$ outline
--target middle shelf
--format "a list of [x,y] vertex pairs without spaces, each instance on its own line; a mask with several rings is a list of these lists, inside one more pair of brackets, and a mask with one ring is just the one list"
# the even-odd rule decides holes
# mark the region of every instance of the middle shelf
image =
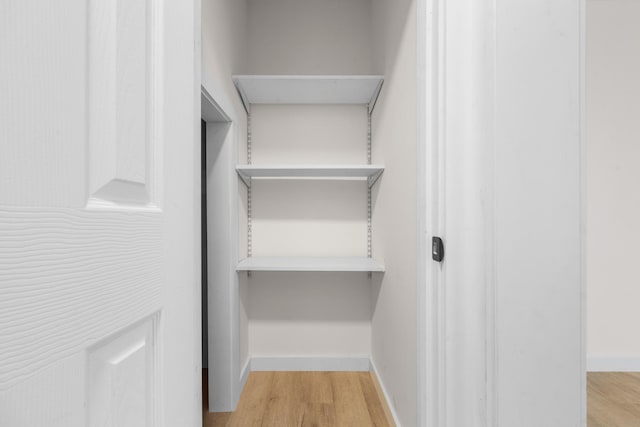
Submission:
[[384,167],[380,165],[238,165],[236,168],[237,172],[245,184],[249,185],[249,178],[366,178],[370,187],[376,182],[384,170]]
[[283,272],[287,271],[310,272],[378,272],[383,273],[385,269],[384,265],[374,259],[366,257],[306,257],[295,256],[291,257],[252,257],[241,260],[236,267],[236,271],[278,271]]

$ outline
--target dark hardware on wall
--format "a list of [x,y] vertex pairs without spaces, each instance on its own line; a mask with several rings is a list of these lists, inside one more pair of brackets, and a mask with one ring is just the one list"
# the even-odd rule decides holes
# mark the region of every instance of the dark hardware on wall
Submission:
[[444,257],[444,245],[442,240],[440,237],[434,236],[432,239],[432,258],[433,260],[438,262],[442,262]]

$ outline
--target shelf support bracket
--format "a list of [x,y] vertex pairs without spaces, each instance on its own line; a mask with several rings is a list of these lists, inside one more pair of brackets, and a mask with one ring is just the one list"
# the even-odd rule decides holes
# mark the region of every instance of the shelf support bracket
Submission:
[[380,170],[368,177],[368,187],[371,188],[375,184],[382,174],[383,170]]
[[368,107],[368,112],[369,116],[371,115],[375,107],[378,98],[382,88],[384,80],[382,79],[381,79],[377,86],[367,107]]
[[[240,175],[247,186],[247,257],[252,257],[252,196],[251,177],[243,177],[241,173]],[[251,116],[251,110],[250,105],[248,105],[247,114],[247,164],[252,164],[252,139]],[[250,277],[251,273],[249,270],[248,274]]]
[[248,175],[238,170],[237,171],[237,172],[239,176],[246,186],[249,187],[251,182],[251,177]]
[[[369,184],[370,184],[367,189],[367,254],[368,258],[372,258],[372,188],[373,182],[372,178],[368,178]],[[372,130],[371,115],[370,112],[367,116],[367,162],[370,166],[372,163]]]

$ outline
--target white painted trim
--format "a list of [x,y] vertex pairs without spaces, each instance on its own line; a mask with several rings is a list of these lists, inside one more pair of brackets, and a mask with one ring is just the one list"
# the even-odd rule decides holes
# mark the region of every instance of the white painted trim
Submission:
[[590,364],[587,357],[587,272],[586,254],[587,234],[586,228],[587,220],[587,166],[587,137],[586,108],[586,50],[587,36],[586,19],[587,7],[586,0],[580,0],[580,6],[580,66],[580,134],[579,138],[580,148],[580,233],[581,239],[580,243],[581,249],[580,257],[581,261],[580,294],[581,327],[582,353],[580,363],[582,375],[581,382],[581,426],[587,426],[587,380],[586,373]]
[[[240,345],[240,286],[238,274],[234,271],[232,277],[233,282],[232,287],[233,291],[231,304],[233,313],[231,329],[232,355],[232,359],[234,362],[232,373],[237,379],[239,373],[241,364]],[[229,270],[234,270],[238,262],[239,254],[239,223],[238,200],[238,186],[239,184],[237,179],[231,179],[230,184],[229,206],[228,207],[231,220],[231,230],[232,236],[231,243],[228,249],[232,255],[228,267]],[[233,147],[230,158],[228,160],[232,168],[238,161],[238,122],[234,120],[229,133],[229,137]],[[234,383],[232,393],[232,408],[235,410],[245,383]],[[228,117],[234,117],[231,113]]]
[[[208,123],[223,123],[226,118],[230,126],[222,143],[229,148],[221,151],[221,155],[225,155],[225,167],[229,173],[226,192],[228,199],[225,203],[220,203],[220,209],[229,209],[225,216],[229,218],[229,242],[228,253],[232,254],[225,266],[225,272],[220,272],[225,278],[229,278],[228,289],[224,294],[228,299],[219,303],[228,308],[230,317],[225,318],[225,326],[228,332],[219,337],[211,337],[211,328],[209,332],[209,359],[210,373],[213,365],[211,358],[215,353],[211,347],[220,345],[226,353],[225,359],[230,361],[228,366],[223,367],[228,376],[222,388],[219,384],[212,384],[212,378],[211,374],[208,382],[210,390],[215,390],[219,401],[214,402],[214,394],[210,393],[209,408],[213,411],[231,411],[235,409],[244,384],[242,380],[239,342],[240,342],[239,288],[238,279],[235,269],[237,262],[238,210],[238,183],[236,178],[235,167],[237,163],[237,122],[231,120],[235,117],[234,112],[223,91],[203,74],[200,89],[201,117]],[[214,307],[209,307],[210,311],[217,309]]]
[[[447,260],[440,266],[431,262],[427,254],[423,254],[421,245],[433,235],[445,231],[445,179],[444,160],[446,153],[447,126],[453,129],[452,119],[448,119],[445,102],[449,102],[449,110],[465,100],[455,93],[455,82],[461,78],[455,71],[462,69],[457,61],[477,68],[476,78],[487,78],[495,81],[495,66],[490,55],[495,56],[495,2],[491,1],[469,8],[471,1],[418,0],[418,139],[426,141],[425,153],[417,153],[426,158],[427,173],[422,176],[420,159],[418,159],[418,221],[426,214],[426,226],[422,229],[419,221],[418,254],[418,404],[417,425],[421,427],[445,427],[455,421],[447,421],[447,406],[451,412],[457,398],[453,390],[462,386],[455,384],[455,378],[447,378],[447,363],[451,372],[455,372],[459,364],[447,348],[445,329],[447,319],[444,276]],[[485,323],[482,328],[486,336],[482,348],[474,343],[470,353],[484,354],[486,360],[481,365],[487,372],[471,369],[472,378],[467,380],[469,387],[482,390],[486,413],[481,423],[487,426],[497,424],[499,369],[495,332],[498,316],[495,283],[495,229],[492,205],[483,225],[491,240],[486,245],[483,270],[486,303],[482,317]],[[582,133],[580,140],[582,172],[582,204],[581,227],[584,236],[584,200],[585,190],[584,82],[585,0],[580,0],[581,39]],[[481,129],[485,141],[492,141],[493,112],[483,108],[483,115],[469,118],[460,113],[454,126]],[[494,97],[492,83],[478,86],[475,79],[470,87],[478,92],[473,94],[489,108]],[[488,51],[478,48],[467,57],[459,52],[462,41],[458,37],[470,39]],[[581,306],[583,314],[582,337],[584,347],[586,320],[584,316],[585,306],[584,245],[583,239],[582,283],[583,295]],[[426,179],[426,211],[421,211],[420,179]],[[472,25],[466,20],[457,20],[455,15],[471,16]],[[586,394],[583,393],[582,412],[586,414]],[[583,355],[580,366],[590,366]],[[492,176],[485,175],[487,182],[491,183]],[[466,26],[460,35],[457,27]],[[447,78],[451,92],[447,93]],[[420,81],[424,72],[425,82]],[[494,203],[492,194],[489,203]],[[489,55],[483,59],[482,54]]]
[[89,210],[106,211],[134,211],[139,212],[162,213],[162,209],[158,205],[154,203],[136,204],[118,203],[94,197],[90,197],[87,202],[85,209]]
[[418,121],[417,138],[417,217],[418,221],[417,252],[417,365],[417,427],[446,427],[446,347],[445,336],[446,316],[444,292],[444,265],[433,262],[430,255],[431,237],[437,235],[443,237],[444,225],[444,154],[446,115],[444,102],[446,91],[445,68],[445,0],[417,0],[417,76],[418,102],[417,109]]
[[[396,409],[384,383],[384,382],[377,369],[373,357],[370,360],[370,369],[373,374],[375,374],[383,394],[384,398],[395,423],[396,427],[401,427]],[[420,424],[417,425],[420,426]]]
[[484,233],[489,237],[486,241],[483,248],[484,256],[485,310],[484,314],[485,330],[484,352],[485,356],[485,375],[486,379],[484,387],[485,397],[485,420],[486,426],[494,426],[499,424],[498,414],[499,404],[498,398],[499,372],[497,338],[499,313],[497,283],[497,258],[496,189],[496,169],[495,164],[496,142],[496,112],[497,46],[497,1],[488,1],[482,9],[482,14],[475,19],[482,28],[482,37],[485,41],[485,46],[482,52],[477,52],[480,71],[476,81],[483,84],[479,97],[484,100],[481,114],[478,118],[478,130],[482,133],[486,143],[484,144],[486,152],[483,161],[485,167],[483,179],[485,181],[484,200],[487,205],[486,212],[483,222]]
[[[417,323],[416,327],[417,335],[417,361],[416,374],[417,378],[416,403],[416,424],[421,427],[426,425],[430,405],[426,401],[431,398],[431,393],[426,391],[429,380],[427,364],[432,358],[427,356],[427,351],[433,351],[433,346],[427,344],[427,333],[429,322],[427,317],[433,310],[426,310],[430,303],[431,299],[427,292],[428,283],[427,278],[428,246],[427,208],[432,205],[427,200],[427,145],[431,143],[431,139],[427,140],[427,46],[427,0],[418,0],[416,7],[417,13],[417,50],[416,54],[417,60],[417,108],[416,175],[417,240],[416,245],[417,264],[416,269]],[[372,360],[372,369],[375,373],[375,368]]]
[[[193,138],[191,142],[193,173],[193,191],[194,211],[186,210],[195,226],[190,242],[193,247],[193,265],[194,271],[191,288],[194,295],[194,304],[192,308],[194,314],[192,319],[194,335],[192,339],[194,366],[193,378],[194,398],[191,404],[194,413],[192,426],[197,427],[202,424],[202,344],[201,279],[201,222],[197,220],[201,212],[200,183],[201,151],[201,113],[200,86],[202,65],[201,44],[202,31],[201,26],[201,0],[193,0],[193,29],[194,55],[192,88],[193,104],[193,114],[191,118],[193,127]],[[167,199],[175,203],[178,199],[174,199],[171,192],[165,189],[169,186],[166,176],[170,176],[171,172],[163,168],[161,174],[156,174],[157,180],[155,184],[158,189],[164,188],[165,192],[157,191],[155,201],[161,208]],[[176,149],[171,150],[164,146],[154,159],[159,168],[168,163],[166,156],[172,156]],[[160,128],[165,126],[164,120],[175,115],[176,109],[168,110],[169,115],[159,116],[161,122],[156,125]],[[168,104],[165,101],[166,87],[155,101],[166,108]],[[181,249],[172,244],[168,256],[172,259],[176,259],[175,252]],[[166,417],[162,416],[160,426],[172,423]],[[161,86],[165,76],[160,74],[156,83]],[[169,17],[164,15],[164,6],[163,15],[156,18],[164,21]],[[182,287],[176,287],[176,291],[181,293],[187,290]],[[162,65],[166,59],[161,53],[162,59],[158,58]],[[183,273],[180,279],[184,280],[189,277]],[[172,295],[167,295],[168,301],[173,299]],[[178,151],[184,151],[186,147],[180,147]],[[163,41],[162,47],[166,52],[166,46]],[[163,32],[159,32],[158,37],[163,37]],[[180,217],[173,221],[184,221]],[[166,205],[164,209],[172,209]],[[160,321],[160,329],[164,322]],[[165,363],[162,359],[158,363]],[[158,345],[167,345],[162,342]],[[164,65],[159,66],[164,70]],[[182,270],[186,273],[186,267]]]
[[230,118],[224,110],[220,107],[216,101],[211,95],[204,85],[201,84],[201,118],[206,122],[231,122]]
[[586,371],[591,372],[640,372],[640,356],[632,357],[626,356],[593,356],[589,355],[586,359]]
[[246,384],[249,375],[251,371],[251,360],[249,357],[245,362],[243,369],[241,370],[241,374],[240,378],[239,383],[238,395],[240,395],[244,388]]
[[203,69],[201,79],[201,96],[204,89],[205,95],[208,99],[214,100],[220,110],[228,117],[228,121],[235,122],[237,121],[237,117],[231,101],[226,95],[224,90],[220,87],[213,78],[211,78]]
[[371,361],[369,356],[337,357],[291,357],[287,356],[273,357],[257,357],[253,356],[250,363],[251,371],[371,371]]

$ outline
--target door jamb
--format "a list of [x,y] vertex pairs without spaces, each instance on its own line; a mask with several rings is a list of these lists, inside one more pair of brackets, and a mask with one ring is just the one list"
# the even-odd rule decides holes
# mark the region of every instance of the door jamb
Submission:
[[430,256],[431,236],[440,235],[444,229],[444,98],[445,89],[444,70],[444,29],[445,5],[444,0],[417,0],[417,79],[418,98],[417,111],[418,118],[417,143],[417,229],[417,297],[417,362],[417,425],[425,427],[446,427],[446,421],[445,318],[446,312],[443,288],[445,263],[435,263]]
[[580,255],[581,263],[581,299],[580,303],[581,311],[581,330],[582,352],[580,361],[582,374],[581,383],[581,425],[585,426],[587,422],[587,299],[587,246],[588,233],[586,228],[587,222],[587,186],[588,182],[587,143],[587,117],[586,113],[587,85],[586,55],[587,43],[587,0],[580,0],[580,14],[579,18],[580,26],[580,84],[580,110],[579,114],[580,124],[580,181],[580,233],[581,239],[580,243],[581,251]]
[[[211,348],[214,341],[223,348],[228,349],[229,365],[224,367],[229,376],[228,381],[224,381],[225,389],[217,388],[217,392],[221,398],[221,406],[212,405],[211,379],[208,379],[210,392],[209,407],[212,412],[233,411],[237,404],[242,387],[240,352],[239,346],[240,338],[240,322],[239,313],[240,301],[238,279],[235,269],[237,261],[238,210],[237,199],[237,179],[235,179],[235,168],[237,161],[237,155],[236,142],[237,138],[236,121],[233,114],[233,110],[223,93],[207,76],[203,74],[201,86],[201,119],[208,123],[226,123],[230,126],[226,133],[224,144],[230,144],[228,152],[232,154],[224,159],[226,163],[225,167],[234,175],[229,181],[229,201],[228,206],[222,207],[228,209],[231,237],[229,241],[230,247],[225,249],[230,254],[227,270],[223,274],[230,279],[228,291],[223,293],[228,299],[219,303],[229,308],[229,317],[224,319],[229,331],[224,337],[211,337],[213,331],[209,330],[209,359],[213,353]],[[211,360],[209,360],[209,373],[212,372]]]
[[[446,373],[446,304],[444,292],[446,261],[442,264],[432,262],[429,255],[430,239],[432,235],[440,235],[445,229],[444,201],[445,197],[445,126],[446,122],[445,105],[446,86],[445,47],[446,13],[445,0],[417,0],[417,86],[418,90],[417,197],[418,238],[417,245],[417,294],[418,298],[417,323],[417,425],[425,427],[447,427],[447,394]],[[579,362],[582,370],[581,425],[585,425],[587,401],[586,390],[587,281],[586,268],[586,244],[588,236],[586,230],[587,158],[586,113],[586,0],[580,0],[580,63],[580,118],[581,206],[580,226],[581,230],[581,264],[582,356]],[[487,423],[495,423],[495,407],[490,406]],[[495,384],[487,383],[487,394],[495,394]],[[494,362],[495,354],[489,354],[489,364]]]

